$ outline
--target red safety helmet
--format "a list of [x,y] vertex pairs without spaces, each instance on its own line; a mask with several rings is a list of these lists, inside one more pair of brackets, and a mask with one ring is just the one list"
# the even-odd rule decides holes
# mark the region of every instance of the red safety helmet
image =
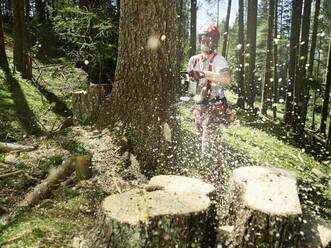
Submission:
[[199,42],[201,42],[201,36],[204,35],[215,37],[217,39],[217,43],[218,42],[220,38],[220,34],[217,28],[214,24],[207,24],[203,26],[202,27],[198,32]]

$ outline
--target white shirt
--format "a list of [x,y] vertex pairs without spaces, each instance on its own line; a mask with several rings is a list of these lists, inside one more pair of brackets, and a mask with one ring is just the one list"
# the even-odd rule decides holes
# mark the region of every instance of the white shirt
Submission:
[[[198,63],[196,64],[195,69],[197,69],[203,71],[209,71],[209,65],[211,60],[215,53],[213,53],[208,59],[204,60],[202,58],[201,54],[197,55],[191,57],[188,63],[188,71],[192,70],[196,60],[199,59]],[[225,71],[229,71],[230,73],[230,69],[227,62],[224,57],[218,54],[217,54],[214,59],[212,63],[212,72],[220,73]],[[212,81],[211,84],[210,99],[213,99],[217,97],[222,98],[224,97],[224,86],[222,86]],[[204,78],[199,81],[199,85],[206,86],[208,81]]]

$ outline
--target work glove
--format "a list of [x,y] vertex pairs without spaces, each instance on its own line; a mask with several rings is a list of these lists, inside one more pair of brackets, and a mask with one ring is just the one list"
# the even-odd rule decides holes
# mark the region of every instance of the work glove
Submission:
[[188,70],[188,74],[190,78],[195,80],[197,81],[205,77],[205,73],[202,71],[197,69],[193,69],[189,71]]

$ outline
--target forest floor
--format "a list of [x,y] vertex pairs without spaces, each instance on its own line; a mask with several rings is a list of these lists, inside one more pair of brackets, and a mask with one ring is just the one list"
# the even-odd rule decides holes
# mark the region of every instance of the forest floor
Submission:
[[[22,125],[14,109],[15,101],[13,92],[10,92],[5,76],[0,72],[0,137],[2,142],[10,142],[28,145],[39,145],[35,151],[26,152],[0,153],[0,176],[10,172],[20,171],[14,176],[0,178],[0,247],[72,247],[78,234],[87,230],[93,226],[96,214],[102,200],[107,196],[134,188],[144,183],[141,179],[132,177],[128,179],[121,174],[122,161],[119,152],[120,148],[112,130],[108,128],[99,130],[92,126],[75,126],[60,130],[66,116],[55,108],[60,103],[66,104],[62,111],[71,111],[71,92],[85,88],[86,76],[82,71],[75,69],[69,64],[56,64],[45,66],[38,65],[34,70],[35,83],[21,79],[16,73],[15,77],[29,107],[34,114],[34,119],[42,128],[42,135],[30,135]],[[237,113],[235,120],[225,131],[221,141],[224,171],[228,176],[233,169],[243,166],[256,165],[288,169],[298,174],[300,200],[303,209],[323,219],[327,222],[331,223],[330,147],[308,136],[298,138],[292,133],[282,128],[278,122],[262,115],[254,116],[236,108]],[[8,214],[12,213],[19,202],[51,173],[66,159],[77,154],[86,154],[92,156],[93,175],[91,179],[79,181],[73,173],[65,183],[61,183],[47,198],[42,200],[36,205],[17,213],[13,219],[7,218]],[[193,124],[193,116],[190,112],[191,101],[180,105],[180,114],[178,118],[181,122],[183,130],[187,135],[186,146],[191,146],[194,141],[195,132]],[[187,154],[188,166],[177,173],[205,180],[204,170],[194,165],[194,151]],[[235,108],[236,96],[232,91],[226,91],[231,108]]]

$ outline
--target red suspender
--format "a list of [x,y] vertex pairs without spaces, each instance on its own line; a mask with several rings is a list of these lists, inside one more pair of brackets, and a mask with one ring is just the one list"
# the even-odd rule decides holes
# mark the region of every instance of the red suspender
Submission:
[[[207,96],[210,97],[211,83],[211,82],[209,79],[207,82]],[[217,53],[214,53],[214,54],[210,61],[208,71],[212,71],[212,64],[215,57],[216,57]],[[202,56],[198,56],[200,57],[196,58],[196,60],[195,60],[193,68],[197,67],[196,66],[200,60],[201,57],[202,59]]]
[[[209,79],[207,82],[207,96],[210,97],[211,86],[211,82]],[[212,64],[215,57],[216,57],[217,53],[216,52],[210,61],[208,71],[212,71]]]
[[202,59],[202,56],[198,56],[195,61],[193,67],[194,69],[200,60],[201,57]]

